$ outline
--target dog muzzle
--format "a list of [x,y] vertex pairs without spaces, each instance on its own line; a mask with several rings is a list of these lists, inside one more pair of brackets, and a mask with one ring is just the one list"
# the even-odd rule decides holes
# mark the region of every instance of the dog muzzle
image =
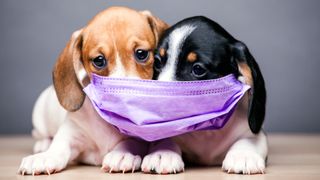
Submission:
[[124,134],[141,138],[148,141],[153,141],[178,135],[197,130],[210,130],[221,129],[227,123],[235,108],[237,103],[250,87],[237,80],[235,76],[231,74],[221,78],[212,80],[190,81],[178,81],[168,82],[152,80],[143,80],[120,78],[115,78],[103,77],[92,73],[91,83],[83,89],[91,101],[95,109],[104,120],[118,128]]

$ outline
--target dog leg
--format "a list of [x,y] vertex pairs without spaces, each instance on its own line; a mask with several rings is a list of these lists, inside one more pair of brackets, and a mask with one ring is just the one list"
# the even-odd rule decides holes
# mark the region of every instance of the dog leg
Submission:
[[181,151],[178,145],[173,142],[173,141],[169,139],[164,139],[166,140],[162,140],[152,143],[149,151],[150,153],[146,156],[144,158],[141,167],[142,171],[146,173],[156,173],[160,174],[177,173],[183,171],[184,171],[184,163],[181,156]]
[[126,139],[117,144],[114,149],[105,155],[103,160],[102,167],[101,169],[106,172],[112,173],[113,172],[133,172],[139,169],[141,164],[141,157],[142,157],[146,154],[148,145],[147,144],[147,143],[141,140],[131,139]]
[[265,169],[267,152],[268,152],[266,135],[261,131],[260,133],[250,138],[244,138],[239,140],[234,144],[231,147],[227,153],[225,158],[223,162],[222,169],[227,172],[230,173],[256,174],[264,173]]
[[32,174],[32,175],[47,174],[58,172],[64,169],[70,161],[74,160],[79,154],[81,150],[80,147],[82,147],[80,140],[84,138],[82,138],[80,133],[73,122],[67,119],[58,130],[57,134],[55,135],[53,140],[50,146],[46,151],[25,157],[22,161],[18,172],[23,175]]
[[33,151],[34,154],[43,152],[47,150],[49,148],[52,141],[52,139],[50,138],[47,138],[39,140],[36,141],[34,146]]

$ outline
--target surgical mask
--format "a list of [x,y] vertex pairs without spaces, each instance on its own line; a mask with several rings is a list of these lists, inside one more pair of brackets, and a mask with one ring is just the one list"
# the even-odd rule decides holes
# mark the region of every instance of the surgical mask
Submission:
[[223,128],[228,121],[234,110],[237,103],[250,87],[237,80],[235,76],[231,74],[218,79],[195,81],[176,81],[168,82],[152,80],[143,80],[123,78],[110,78],[92,74],[91,83],[83,89],[91,101],[95,109],[104,120],[118,128],[124,134],[141,138],[148,141],[154,141],[198,130],[214,130]]

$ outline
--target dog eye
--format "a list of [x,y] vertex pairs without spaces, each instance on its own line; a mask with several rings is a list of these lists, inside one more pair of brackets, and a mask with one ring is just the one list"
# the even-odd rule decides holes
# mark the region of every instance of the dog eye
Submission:
[[92,60],[92,62],[95,68],[100,69],[104,68],[107,64],[107,62],[105,58],[106,57],[99,55],[101,56],[98,56]]
[[137,49],[135,52],[135,59],[139,62],[146,62],[147,58],[148,60],[149,55],[149,51],[140,49]]
[[202,76],[206,75],[207,71],[208,70],[204,67],[205,66],[199,63],[195,63],[192,68],[192,72],[195,77],[204,77]]
[[160,71],[163,65],[162,64],[161,57],[159,55],[155,55],[154,58],[154,66],[155,70]]

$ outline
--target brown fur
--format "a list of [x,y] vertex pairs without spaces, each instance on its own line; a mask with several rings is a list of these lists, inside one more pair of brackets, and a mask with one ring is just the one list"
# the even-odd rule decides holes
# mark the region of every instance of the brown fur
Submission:
[[253,86],[253,80],[251,70],[247,63],[238,63],[239,70],[242,75],[243,75],[245,79],[245,83],[251,86],[252,88]]
[[77,33],[74,33],[67,45],[62,52],[59,57],[54,68],[53,73],[53,82],[59,101],[62,106],[66,108],[70,111],[74,111],[80,108],[83,104],[85,95],[83,91],[81,90],[81,86],[77,79],[76,72],[75,74],[73,61],[80,61],[80,50],[77,44],[80,41],[77,41],[78,37]]
[[191,63],[195,61],[196,61],[197,57],[197,54],[193,52],[190,52],[187,57],[187,61],[191,62]]
[[[113,73],[116,65],[117,54],[121,60],[121,64],[125,70],[125,76],[134,75],[143,79],[151,79],[153,74],[153,52],[159,38],[168,25],[159,19],[153,16],[147,11],[138,12],[134,10],[122,7],[113,7],[103,11],[98,14],[89,22],[87,26],[82,29],[77,37],[72,37],[68,44],[59,57],[53,72],[54,85],[56,90],[59,101],[64,108],[70,111],[74,111],[80,108],[85,98],[81,84],[84,82],[79,83],[76,75],[82,66],[88,75],[95,73],[103,76],[107,76]],[[150,51],[149,59],[144,63],[139,63],[135,60],[134,53],[137,49],[142,49]],[[107,66],[103,69],[97,70],[92,64],[92,59],[102,54],[107,60]]]
[[161,48],[159,52],[160,56],[163,57],[166,55],[166,50],[163,48]]

